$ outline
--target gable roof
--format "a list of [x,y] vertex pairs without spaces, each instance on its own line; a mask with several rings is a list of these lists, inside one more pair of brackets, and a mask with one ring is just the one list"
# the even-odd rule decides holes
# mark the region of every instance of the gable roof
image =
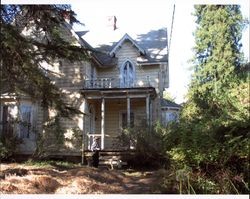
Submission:
[[90,32],[88,31],[75,31],[78,36],[80,37],[84,36],[87,32]]
[[168,60],[168,47],[167,34],[167,30],[166,28],[162,28],[160,29],[152,30],[144,34],[137,35],[137,36],[136,40],[139,45],[146,50],[146,52],[145,56],[141,56],[138,60],[137,58],[137,62],[142,64],[145,63],[150,63],[167,62]]
[[93,47],[85,40],[84,41],[83,36],[89,31],[73,31],[72,26],[68,24],[67,25],[69,29],[69,30],[73,32],[73,36],[74,36],[79,40],[81,45],[87,49],[89,49],[91,52],[92,57],[94,60],[94,61],[98,63],[99,67],[115,66],[117,62],[117,58],[114,58],[110,56],[107,53],[100,51],[97,50]]
[[[167,50],[168,45],[167,40],[167,29],[165,28],[161,28],[156,30],[152,30],[144,34],[140,34],[136,36],[136,39],[132,39],[127,33],[117,42],[109,42],[112,44],[99,44],[96,48],[97,51],[104,52],[108,55],[112,57],[113,57],[114,54],[124,42],[128,40],[140,51],[141,55],[141,56],[137,58],[137,62],[140,64],[149,64],[166,62],[168,61]],[[86,35],[89,34],[88,32]]]
[[171,108],[180,109],[181,107],[182,106],[178,104],[169,100],[165,99],[161,99],[161,108]]
[[116,51],[120,48],[125,41],[130,41],[138,50],[142,55],[145,55],[145,50],[138,45],[127,33],[120,39],[120,41],[116,43],[116,44],[110,52],[109,55],[112,56],[114,55]]
[[132,43],[135,48],[137,48],[141,55],[137,59],[137,63],[143,65],[149,65],[154,64],[165,63],[169,60],[167,55],[168,51],[167,46],[168,48],[167,35],[167,28],[159,28],[161,29],[151,30],[144,34],[133,34],[135,39],[132,38],[129,34],[125,33],[122,38],[118,41],[113,41],[112,43],[113,36],[119,37],[120,33],[114,31],[110,33],[109,42],[102,44],[97,44],[93,48],[89,43],[96,41],[93,37],[92,40],[88,40],[88,35],[91,35],[91,31],[78,31],[74,34],[81,40],[81,44],[89,49],[91,49],[93,57],[97,62],[99,66],[103,68],[117,66],[118,60],[114,55],[124,42],[129,41]]

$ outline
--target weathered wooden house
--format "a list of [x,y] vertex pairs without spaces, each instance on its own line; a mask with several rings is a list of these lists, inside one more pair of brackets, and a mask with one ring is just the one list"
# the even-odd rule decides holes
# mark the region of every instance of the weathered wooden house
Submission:
[[[54,72],[50,79],[67,95],[66,101],[84,113],[84,114],[77,115],[70,119],[63,118],[59,118],[61,135],[49,131],[58,131],[58,129],[46,126],[44,118],[48,118],[53,119],[56,115],[55,110],[43,110],[38,102],[34,101],[25,94],[17,94],[7,90],[1,92],[0,128],[2,133],[11,131],[19,136],[22,140],[18,150],[19,154],[32,154],[36,148],[38,143],[38,135],[42,135],[45,141],[44,146],[44,150],[46,154],[60,155],[81,155],[82,149],[89,150],[94,137],[99,137],[101,150],[112,151],[123,150],[117,147],[118,137],[123,129],[143,124],[149,127],[157,121],[163,121],[162,113],[165,109],[162,108],[162,96],[164,89],[168,87],[169,76],[167,46],[167,29],[152,30],[145,34],[141,34],[134,38],[127,34],[121,36],[120,41],[115,41],[110,45],[101,45],[96,48],[91,47],[84,39],[82,32],[75,32],[68,23],[65,27],[64,34],[67,39],[71,39],[75,45],[82,45],[95,50],[91,55],[91,60],[75,63],[70,63],[64,60],[58,60],[52,67],[44,63],[44,67]],[[29,125],[23,125],[19,123],[11,122],[16,117]],[[63,142],[58,141],[63,138]]]

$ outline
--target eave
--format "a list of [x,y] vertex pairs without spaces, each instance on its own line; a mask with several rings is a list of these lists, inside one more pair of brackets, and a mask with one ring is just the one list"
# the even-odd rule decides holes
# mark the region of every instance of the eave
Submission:
[[121,48],[122,44],[126,41],[128,40],[129,41],[134,45],[132,46],[135,46],[142,55],[145,55],[146,54],[145,50],[138,45],[130,36],[126,33],[122,38],[114,47],[110,52],[110,54],[109,52],[110,56],[114,56],[115,52],[120,48]]

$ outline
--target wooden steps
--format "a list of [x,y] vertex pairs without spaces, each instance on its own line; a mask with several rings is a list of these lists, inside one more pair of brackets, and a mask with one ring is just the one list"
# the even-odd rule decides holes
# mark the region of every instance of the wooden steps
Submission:
[[[128,165],[127,161],[130,156],[134,154],[134,152],[132,151],[100,151],[99,154],[99,166],[100,168],[115,169],[121,169],[128,166]],[[85,152],[85,156],[89,166],[91,164],[93,152],[87,151],[89,152]]]

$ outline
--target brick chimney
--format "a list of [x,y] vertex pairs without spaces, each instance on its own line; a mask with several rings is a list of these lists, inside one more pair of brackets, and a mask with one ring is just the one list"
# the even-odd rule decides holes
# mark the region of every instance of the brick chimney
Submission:
[[64,11],[63,16],[64,18],[67,23],[72,25],[71,18],[70,20],[71,16],[70,18],[70,12],[71,11],[68,10]]

